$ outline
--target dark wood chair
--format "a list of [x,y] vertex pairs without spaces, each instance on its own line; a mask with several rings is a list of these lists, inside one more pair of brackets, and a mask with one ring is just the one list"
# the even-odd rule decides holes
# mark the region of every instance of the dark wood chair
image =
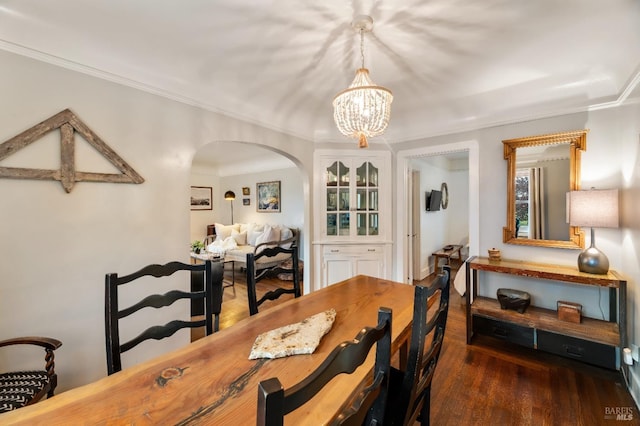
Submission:
[[277,378],[272,378],[259,383],[257,426],[283,426],[284,416],[302,406],[320,391],[328,383],[341,373],[352,374],[365,360],[376,342],[376,359],[373,374],[372,383],[359,394],[350,406],[337,416],[331,423],[343,425],[383,424],[390,370],[392,312],[387,308],[380,308],[378,316],[378,325],[374,328],[364,327],[352,341],[343,342],[334,349],[317,369],[299,383],[285,390]]
[[44,370],[28,371],[13,371],[0,373],[0,413],[17,409],[35,403],[40,400],[45,396],[52,397],[57,385],[57,374],[55,373],[54,350],[58,349],[62,344],[59,340],[46,337],[37,337],[33,336],[14,338],[0,341],[0,347],[19,345],[35,345],[44,348],[45,352],[45,365]]
[[[301,296],[299,261],[298,254],[298,248],[295,244],[290,247],[275,246],[271,247],[265,247],[260,251],[256,253],[248,253],[246,258],[247,291],[248,297],[249,311],[250,315],[254,315],[258,313],[258,307],[268,300],[275,300],[284,294],[293,294],[296,298]],[[286,287],[279,287],[266,293],[259,299],[257,298],[256,284],[264,278],[276,276],[281,273],[287,273],[292,274],[292,278],[291,285]],[[289,268],[286,264],[292,265]]]
[[[412,331],[408,355],[406,361],[406,371],[403,372],[392,367],[389,391],[390,397],[384,424],[389,425],[412,425],[417,421],[424,425],[429,425],[431,384],[443,343],[446,325],[449,303],[450,279],[450,267],[445,265],[435,281],[427,287],[421,286],[415,286],[413,322]],[[435,302],[435,298],[438,293],[439,301],[437,309],[431,308],[432,314],[428,315],[430,309]]]
[[[221,311],[222,299],[223,266],[221,262],[206,261],[200,264],[187,264],[179,262],[171,262],[164,265],[149,265],[134,273],[124,276],[119,276],[115,273],[106,274],[105,283],[105,327],[108,375],[122,370],[121,354],[131,349],[146,340],[151,339],[159,340],[170,336],[180,329],[187,328],[205,327],[205,334],[208,335],[219,329],[219,316]],[[124,343],[120,342],[119,320],[124,318],[146,307],[160,308],[168,306],[181,299],[190,299],[192,304],[197,303],[204,306],[204,318],[192,317],[189,321],[179,320],[173,320],[162,326],[154,326],[145,330],[136,337]],[[191,279],[195,276],[201,276],[204,281],[203,290],[190,291],[172,290],[162,295],[153,294],[124,309],[119,308],[118,289],[121,285],[129,283],[142,277],[150,276],[158,278],[170,276],[179,271],[188,271]]]

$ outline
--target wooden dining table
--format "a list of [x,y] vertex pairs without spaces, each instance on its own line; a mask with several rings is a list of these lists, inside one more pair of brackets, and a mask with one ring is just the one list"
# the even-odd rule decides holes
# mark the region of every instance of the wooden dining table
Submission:
[[[364,326],[376,326],[378,309],[382,306],[392,309],[392,351],[398,351],[411,333],[414,289],[411,285],[360,275],[303,296],[281,303],[183,347],[89,384],[63,392],[34,405],[0,415],[0,424],[109,425],[113,424],[252,425],[256,422],[258,382],[276,376],[286,389],[300,381],[319,365],[340,342],[353,339]],[[332,308],[338,313],[332,328],[322,339],[314,353],[274,359],[248,360],[255,338],[261,333],[296,322]],[[364,365],[352,374],[343,374],[333,380],[312,400],[287,416],[284,424],[323,425],[342,410],[345,406],[369,380],[374,361],[373,352]]]

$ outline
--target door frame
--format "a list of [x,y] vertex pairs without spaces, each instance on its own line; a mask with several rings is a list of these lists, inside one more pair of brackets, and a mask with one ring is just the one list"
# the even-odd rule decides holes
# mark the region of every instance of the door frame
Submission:
[[411,188],[411,170],[410,163],[412,159],[464,151],[468,151],[469,175],[469,256],[477,255],[479,251],[479,147],[477,139],[453,143],[398,151],[396,158],[396,192],[397,196],[396,203],[396,234],[394,273],[394,280],[400,282],[411,284],[413,258],[412,239],[410,234],[411,228],[412,197]]

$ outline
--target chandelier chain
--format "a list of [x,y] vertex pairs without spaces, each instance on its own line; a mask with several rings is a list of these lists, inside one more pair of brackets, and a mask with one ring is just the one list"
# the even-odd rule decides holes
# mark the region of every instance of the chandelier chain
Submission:
[[360,28],[360,39],[361,43],[360,44],[361,60],[362,64],[361,63],[361,68],[364,68],[364,29],[362,28]]

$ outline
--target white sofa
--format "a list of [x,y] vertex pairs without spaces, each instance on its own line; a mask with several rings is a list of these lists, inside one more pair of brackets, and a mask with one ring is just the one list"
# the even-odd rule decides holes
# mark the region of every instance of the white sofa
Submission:
[[[216,223],[215,226],[216,237],[214,241],[206,246],[205,250],[210,253],[217,254],[224,257],[225,262],[235,262],[246,263],[246,255],[249,253],[257,253],[264,247],[278,245],[288,247],[298,244],[299,234],[298,229],[279,225],[248,223],[238,223],[231,225],[227,225]],[[279,262],[289,259],[290,255],[282,254],[283,259],[273,258],[268,263]]]

